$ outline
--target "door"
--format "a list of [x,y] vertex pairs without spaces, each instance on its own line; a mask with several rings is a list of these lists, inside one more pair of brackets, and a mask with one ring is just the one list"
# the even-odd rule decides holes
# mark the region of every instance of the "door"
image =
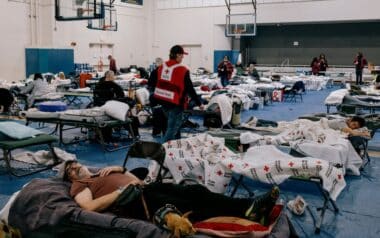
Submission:
[[202,55],[201,48],[202,50],[201,45],[183,45],[184,50],[189,54],[187,55],[185,55],[183,61],[183,63],[189,67],[190,71],[191,72],[195,72],[196,69],[200,67],[203,67]]

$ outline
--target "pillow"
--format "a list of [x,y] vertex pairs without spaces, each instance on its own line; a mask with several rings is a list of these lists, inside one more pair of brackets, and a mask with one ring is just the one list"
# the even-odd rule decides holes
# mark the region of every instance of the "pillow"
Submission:
[[109,100],[101,107],[105,112],[107,115],[111,117],[122,121],[126,121],[127,117],[127,113],[129,109],[129,105],[125,103],[119,101]]
[[246,219],[235,217],[216,217],[208,219],[204,221],[198,222],[193,225],[195,229],[199,232],[211,235],[215,235],[219,237],[257,237],[265,237],[270,234],[276,224],[278,219],[281,214],[284,205],[276,205],[269,216],[270,222],[270,226],[264,226],[259,223],[251,221]]
[[44,133],[40,131],[30,127],[14,122],[8,121],[5,122],[0,122],[0,133],[14,139],[20,140],[33,137],[40,134]]

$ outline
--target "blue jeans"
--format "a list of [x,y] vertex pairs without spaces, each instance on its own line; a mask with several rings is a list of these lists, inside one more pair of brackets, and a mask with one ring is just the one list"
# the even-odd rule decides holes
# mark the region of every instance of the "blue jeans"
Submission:
[[226,87],[228,84],[228,76],[226,75],[222,75],[221,78],[221,83],[223,87]]
[[356,70],[356,85],[362,84],[362,77],[363,71],[361,70]]
[[180,133],[180,129],[183,123],[183,117],[184,119],[183,113],[183,109],[179,107],[169,108],[163,106],[163,111],[167,119],[167,129],[163,139],[163,143],[167,142],[167,141],[175,139],[179,139],[181,138]]

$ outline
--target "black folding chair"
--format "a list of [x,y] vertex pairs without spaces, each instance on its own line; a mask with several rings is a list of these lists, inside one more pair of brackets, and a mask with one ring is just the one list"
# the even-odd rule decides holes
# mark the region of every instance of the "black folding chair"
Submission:
[[[159,143],[148,141],[138,141],[131,145],[127,154],[122,167],[126,166],[128,160],[132,158],[137,159],[152,160],[157,162],[159,167],[157,177],[154,182],[163,182],[163,180],[169,178],[169,169],[164,166],[165,154],[165,148]],[[141,179],[144,179],[147,174],[148,174],[148,170],[144,168],[139,167],[130,171],[132,173],[136,175]],[[144,175],[145,172],[145,177]]]
[[303,96],[302,96],[305,91],[305,86],[303,82],[304,81],[298,81],[294,83],[292,87],[286,87],[284,90],[284,101],[295,102],[297,102],[297,97],[299,97],[300,101],[303,102]]

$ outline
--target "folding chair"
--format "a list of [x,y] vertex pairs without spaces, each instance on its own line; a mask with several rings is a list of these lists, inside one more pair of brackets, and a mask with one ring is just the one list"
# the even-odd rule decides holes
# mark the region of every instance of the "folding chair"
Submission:
[[[152,160],[158,163],[158,170],[157,177],[154,182],[162,183],[164,179],[168,178],[169,169],[164,166],[165,154],[165,148],[159,143],[147,141],[138,141],[131,145],[127,154],[122,167],[126,166],[127,162],[130,158],[137,159]],[[147,176],[148,171],[146,170],[145,176],[140,174],[144,172],[142,172],[141,167],[134,169],[130,172],[132,173],[141,175],[139,178]]]
[[303,98],[302,95],[305,91],[305,86],[303,82],[304,81],[298,81],[294,83],[292,87],[286,87],[284,90],[284,101],[290,100],[288,101],[291,102],[297,102],[297,97],[299,97],[301,102],[303,102]]

